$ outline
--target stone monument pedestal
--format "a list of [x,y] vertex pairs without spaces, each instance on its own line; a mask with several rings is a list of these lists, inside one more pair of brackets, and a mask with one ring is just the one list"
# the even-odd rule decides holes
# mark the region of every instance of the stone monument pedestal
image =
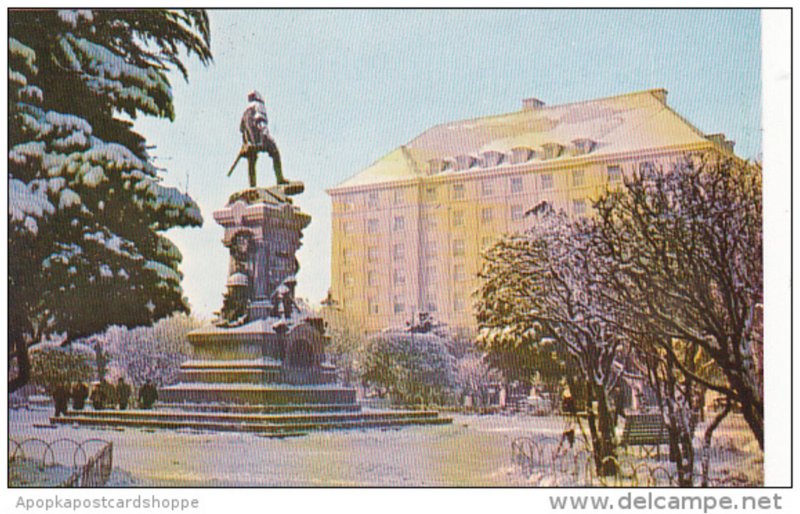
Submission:
[[323,321],[294,297],[294,287],[298,265],[295,255],[301,244],[302,231],[310,222],[310,217],[295,206],[282,187],[252,188],[232,195],[227,205],[214,213],[214,219],[225,228],[223,243],[231,250],[226,303],[216,324],[188,333],[196,359],[182,364],[178,384],[161,389],[159,396],[165,402],[214,402],[248,404],[355,404],[355,390],[337,385],[334,367],[324,362],[324,353],[328,340]]
[[157,408],[153,410],[99,411],[71,411],[65,416],[51,418],[51,423],[105,426],[251,432],[270,437],[301,435],[310,430],[359,428],[452,423],[434,411],[361,410],[354,388],[337,385],[335,367],[325,362],[324,353],[328,338],[323,321],[294,296],[298,266],[295,255],[310,217],[292,204],[290,193],[302,191],[302,184],[294,182],[281,187],[247,189],[231,196],[226,206],[214,213],[214,219],[225,228],[223,242],[231,254],[225,298],[217,322],[188,334],[195,358],[182,364],[178,383],[159,389]]

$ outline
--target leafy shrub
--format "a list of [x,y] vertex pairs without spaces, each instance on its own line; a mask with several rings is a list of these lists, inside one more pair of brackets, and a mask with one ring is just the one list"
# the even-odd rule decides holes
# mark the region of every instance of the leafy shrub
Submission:
[[93,352],[83,345],[77,344],[62,347],[59,343],[49,342],[44,342],[33,346],[30,351],[31,359],[31,383],[45,388],[51,394],[55,387],[60,383],[82,381],[90,381],[96,373],[92,363],[94,357]]
[[188,341],[187,333],[203,325],[201,321],[183,314],[161,320],[153,326],[130,329],[118,326],[111,327],[103,334],[92,339],[96,348],[101,348],[110,360],[108,367],[108,379],[114,384],[119,377],[125,377],[133,386],[140,387],[148,378],[159,386],[176,383],[181,363],[189,359],[191,355],[191,346]]
[[394,402],[402,404],[419,404],[442,403],[457,384],[455,358],[448,352],[445,340],[434,333],[416,333],[397,330],[392,330],[374,336],[366,341],[363,361],[360,365],[361,379],[366,384],[383,389],[389,392]]

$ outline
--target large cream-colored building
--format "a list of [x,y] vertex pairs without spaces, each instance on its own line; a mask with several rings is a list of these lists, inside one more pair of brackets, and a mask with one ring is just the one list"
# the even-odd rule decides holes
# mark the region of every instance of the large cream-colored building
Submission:
[[544,199],[575,216],[589,215],[591,199],[607,187],[622,183],[622,176],[641,166],[669,166],[684,153],[711,150],[730,154],[734,145],[721,134],[705,135],[669,107],[666,90],[660,89],[548,107],[536,99],[523,99],[521,111],[437,125],[327,192],[333,200],[331,297],[352,328],[367,333],[402,324],[421,311],[432,312],[436,318],[467,334],[476,327],[472,306],[472,292],[477,288],[481,249],[503,233],[523,230],[532,219],[523,214]]

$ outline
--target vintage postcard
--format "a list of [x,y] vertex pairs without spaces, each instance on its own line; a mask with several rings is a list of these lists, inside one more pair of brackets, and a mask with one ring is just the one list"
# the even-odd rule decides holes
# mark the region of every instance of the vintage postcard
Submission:
[[[786,10],[695,9],[33,9],[11,8],[8,13],[8,484],[18,509],[96,507],[88,504],[48,505],[50,488],[523,487],[550,489],[549,509],[576,509],[575,495],[554,495],[552,488],[634,489],[633,496],[608,496],[617,508],[647,508],[641,488],[755,488],[790,484],[791,408],[786,390],[790,379],[788,146],[767,141],[789,141],[787,119],[789,73]],[[196,510],[199,496],[128,496],[121,491],[113,507]],[[782,508],[776,494],[729,497],[737,508]],[[659,498],[670,508],[687,508],[679,496]]]

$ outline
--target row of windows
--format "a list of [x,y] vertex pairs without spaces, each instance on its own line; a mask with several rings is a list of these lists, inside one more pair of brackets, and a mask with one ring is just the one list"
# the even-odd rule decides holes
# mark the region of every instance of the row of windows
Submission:
[[[429,262],[437,261],[439,254],[437,241],[426,241],[423,252],[423,258]],[[463,257],[465,254],[465,239],[458,238],[451,241],[452,257]],[[395,262],[404,262],[406,255],[405,243],[395,243],[392,248],[392,257]],[[368,246],[366,254],[368,263],[378,263],[381,259],[381,253],[382,247],[378,246]],[[349,247],[343,247],[341,256],[342,256],[341,262],[344,267],[354,263],[353,258],[354,256],[353,249]],[[490,236],[482,236],[480,242],[480,248],[482,249],[487,247],[494,242],[494,238]]]
[[[465,254],[465,239],[454,239],[452,242],[452,253],[453,257],[463,257]],[[392,257],[395,262],[403,262],[406,256],[405,245],[401,243],[393,245],[392,252]],[[381,247],[377,246],[369,246],[367,249],[367,263],[377,263],[380,259]],[[426,245],[424,253],[426,260],[436,260],[438,249],[435,242],[431,242]],[[352,264],[354,255],[352,248],[346,247],[342,249],[342,264],[345,266]],[[485,247],[492,242],[492,238],[486,236],[481,239],[481,247]]]
[[[406,310],[406,303],[404,295],[395,295],[392,300],[392,310],[394,314],[403,314]],[[453,311],[458,312],[464,312],[466,305],[466,300],[463,294],[455,294],[452,300]],[[371,299],[368,302],[368,311],[370,315],[380,315],[381,313],[380,306],[382,305],[377,300]],[[437,312],[438,308],[437,304],[432,301],[427,301],[426,306],[428,312]]]
[[[621,183],[622,174],[620,165],[611,165],[606,167],[607,181],[611,184]],[[455,183],[450,186],[450,200],[462,200],[466,198],[466,189],[464,183]],[[583,187],[586,183],[586,174],[584,169],[576,169],[571,171],[571,183],[573,187]],[[539,185],[541,190],[550,190],[555,187],[554,176],[550,173],[538,174]],[[490,179],[481,181],[481,187],[480,191],[482,196],[491,196],[495,194],[497,180]],[[523,177],[509,177],[509,192],[515,194],[524,192],[524,186]],[[367,205],[370,209],[379,207],[380,196],[378,191],[367,192]],[[435,186],[427,186],[424,193],[424,201],[436,201],[440,187]],[[406,189],[396,189],[392,191],[394,205],[405,203]],[[353,199],[342,204],[344,212],[355,211],[356,203]],[[640,170],[653,169],[653,162],[645,161],[640,164]]]
[[[451,223],[452,227],[456,228],[465,226],[465,212],[462,210],[454,210],[452,213]],[[482,224],[489,224],[493,222],[495,210],[493,207],[485,207],[481,209],[480,219]],[[522,205],[511,205],[509,209],[511,221],[521,221],[524,216],[524,209]],[[367,222],[367,234],[380,234],[380,220],[376,219],[369,219]],[[573,202],[573,213],[579,215],[585,214],[586,210],[586,202],[582,199],[575,199]],[[398,232],[405,229],[405,218],[402,216],[393,217],[392,230]],[[342,229],[344,233],[349,234],[354,231],[354,220],[347,220],[342,222]],[[435,216],[429,216],[424,219],[425,228],[430,229],[435,229],[437,225],[437,220]]]
[[[467,276],[464,263],[458,263],[453,265],[452,278],[454,282],[463,282],[467,280]],[[396,268],[393,273],[392,278],[394,286],[403,286],[406,282],[406,270],[403,268]],[[377,271],[371,270],[367,272],[367,284],[370,288],[379,286],[380,279],[380,275]],[[355,275],[351,272],[344,272],[342,276],[345,288],[352,288],[355,284]],[[435,266],[430,266],[426,268],[426,278],[429,282],[436,279],[438,274]]]

